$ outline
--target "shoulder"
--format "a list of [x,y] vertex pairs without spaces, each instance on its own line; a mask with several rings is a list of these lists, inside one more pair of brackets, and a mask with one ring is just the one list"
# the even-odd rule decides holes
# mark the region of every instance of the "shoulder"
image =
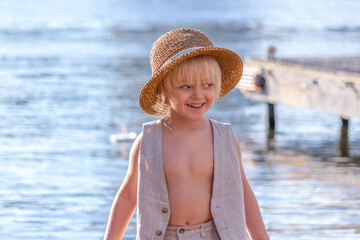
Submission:
[[222,132],[226,132],[232,134],[234,134],[232,127],[230,123],[224,123],[216,120],[210,119],[209,119],[211,123],[215,133],[215,131]]
[[159,132],[161,131],[162,125],[162,121],[161,119],[153,121],[144,123],[143,124],[143,133],[142,131],[143,139],[144,137],[146,142],[146,139],[151,138],[149,139],[156,137]]
[[142,140],[143,136],[143,132],[141,132],[136,138],[131,148],[130,153],[130,157],[134,155],[136,156],[138,155]]
[[230,123],[226,123],[222,122],[212,119],[209,118],[210,122],[214,125],[226,126],[230,126],[231,128],[231,124]]
[[143,127],[156,126],[162,123],[162,119],[158,119],[158,120],[151,121],[149,122],[143,123]]
[[221,141],[229,141],[229,145],[231,142],[231,144],[236,143],[234,144],[239,145],[238,140],[234,131],[230,123],[225,123],[217,121],[218,120],[209,119],[212,124],[214,134],[222,139]]

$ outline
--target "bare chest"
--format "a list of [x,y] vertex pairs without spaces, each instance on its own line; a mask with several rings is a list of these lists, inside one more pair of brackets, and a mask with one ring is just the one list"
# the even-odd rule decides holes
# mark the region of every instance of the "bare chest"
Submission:
[[213,139],[211,133],[202,133],[200,134],[195,134],[192,136],[164,136],[163,141],[163,161],[165,174],[168,181],[174,180],[175,181],[186,178],[193,179],[199,181],[207,181],[212,178],[214,167],[214,156]]

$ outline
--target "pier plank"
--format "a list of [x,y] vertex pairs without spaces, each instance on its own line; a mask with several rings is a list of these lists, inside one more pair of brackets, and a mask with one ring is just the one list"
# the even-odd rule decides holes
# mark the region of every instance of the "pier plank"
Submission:
[[[299,58],[270,60],[264,59],[246,59],[244,63],[244,74],[237,87],[246,97],[274,104],[278,103],[314,109],[325,112],[337,115],[345,119],[356,118],[360,118],[360,57],[340,58]],[[256,79],[256,75],[261,76],[265,79],[265,87],[261,88],[257,86]]]

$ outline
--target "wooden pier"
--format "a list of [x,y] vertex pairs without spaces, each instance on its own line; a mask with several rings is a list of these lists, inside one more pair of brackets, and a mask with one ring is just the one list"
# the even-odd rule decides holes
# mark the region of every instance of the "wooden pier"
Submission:
[[275,104],[285,104],[300,107],[315,109],[320,111],[337,115],[342,119],[342,136],[347,135],[349,119],[354,118],[360,118],[360,57],[315,58],[298,58],[274,59],[275,48],[271,47],[268,50],[268,56],[263,59],[257,59],[247,58],[244,62],[244,73],[242,78],[237,87],[243,93],[245,97],[265,102],[268,106],[268,110],[269,136],[272,137],[275,129]]

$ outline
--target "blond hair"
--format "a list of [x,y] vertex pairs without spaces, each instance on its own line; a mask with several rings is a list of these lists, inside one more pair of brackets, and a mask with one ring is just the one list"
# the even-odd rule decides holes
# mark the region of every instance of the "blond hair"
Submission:
[[165,92],[171,93],[174,87],[175,86],[179,86],[187,84],[191,85],[196,84],[202,84],[209,83],[214,84],[216,93],[216,99],[218,99],[220,95],[221,89],[221,70],[218,62],[215,57],[210,56],[206,55],[201,55],[188,59],[174,68],[164,79],[158,86],[157,90],[158,100],[158,104],[161,104],[168,108],[167,101],[165,96]]

